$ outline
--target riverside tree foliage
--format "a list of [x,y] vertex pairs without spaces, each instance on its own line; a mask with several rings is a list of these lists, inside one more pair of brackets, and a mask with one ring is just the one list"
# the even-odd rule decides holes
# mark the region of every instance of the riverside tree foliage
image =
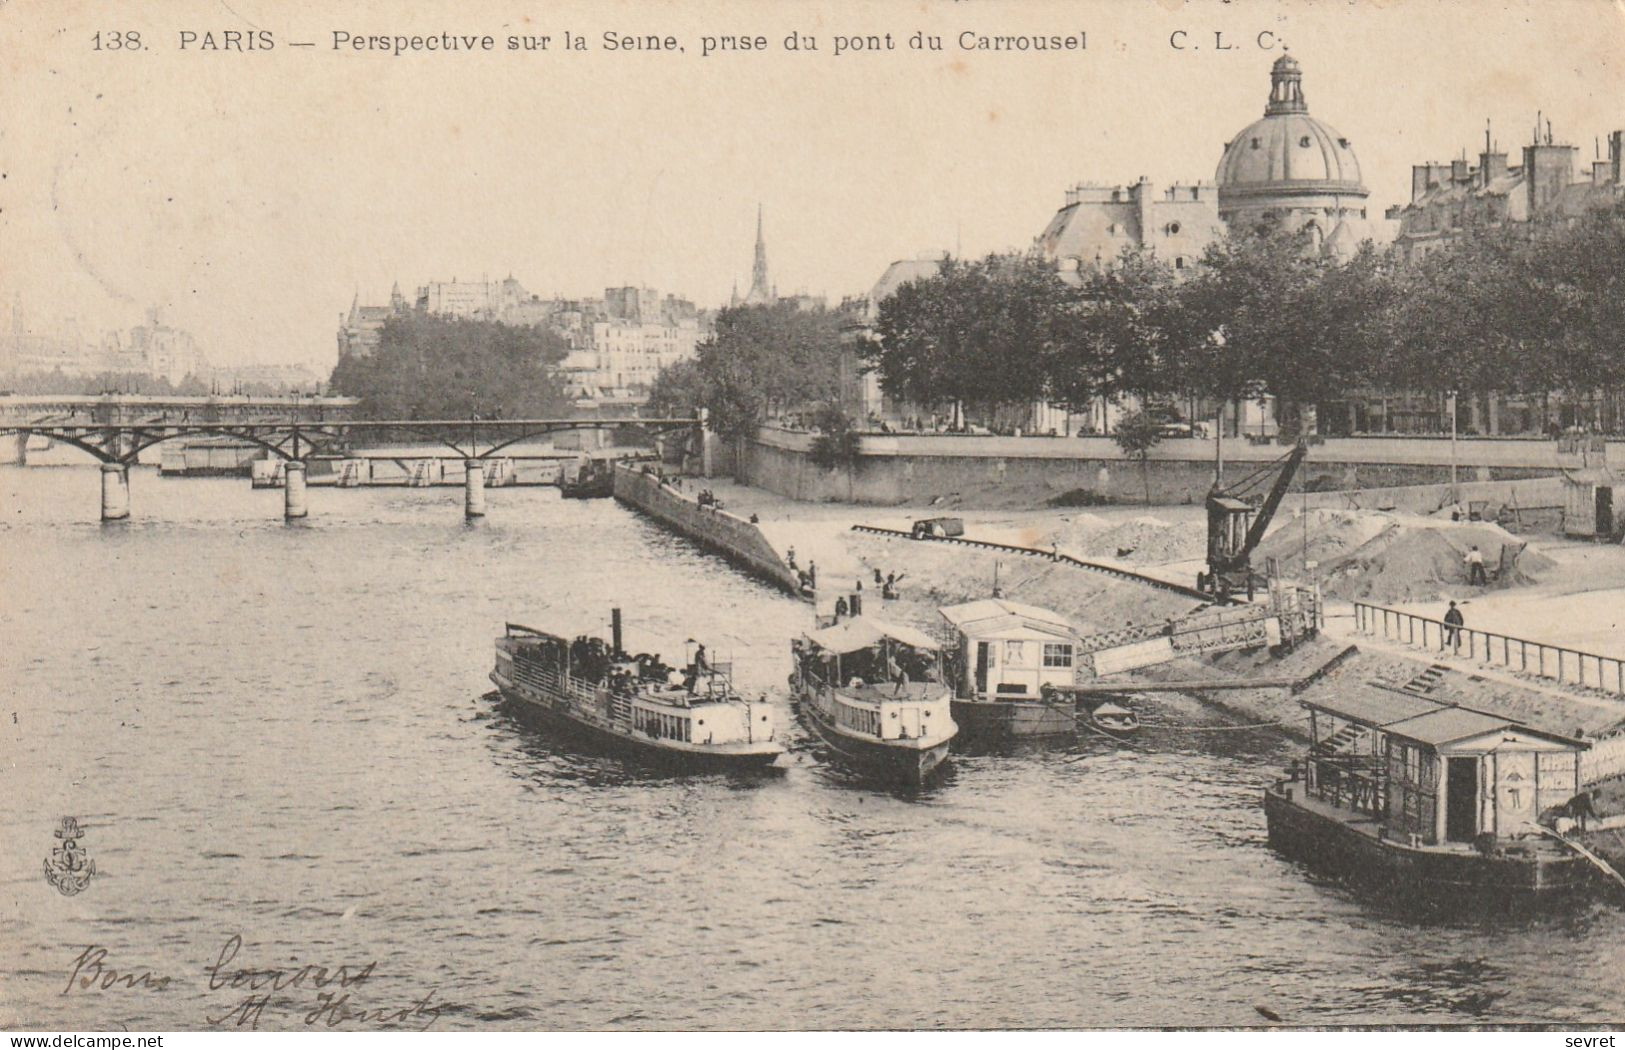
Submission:
[[839,386],[839,318],[824,309],[802,310],[789,303],[725,308],[717,314],[714,335],[698,344],[695,358],[664,369],[655,382],[648,407],[653,415],[686,416],[703,407],[708,410],[712,429],[731,440],[749,435],[773,413],[810,410],[836,399]]
[[1038,259],[992,257],[974,263],[947,259],[937,275],[905,285],[881,305],[876,338],[863,351],[886,393],[924,406],[958,402],[974,409],[1040,400],[1079,408],[1094,399],[1136,395],[1144,404],[1179,396],[1234,400],[1274,395],[1288,421],[1301,406],[1344,399],[1355,389],[1487,393],[1582,393],[1625,386],[1625,200],[1574,221],[1513,224],[1474,232],[1410,265],[1370,244],[1342,262],[1309,250],[1297,233],[1271,228],[1237,231],[1211,245],[1185,280],[1148,253],[1129,249],[1111,266],[1066,284]]
[[381,329],[379,347],[372,354],[342,357],[333,371],[329,386],[333,393],[357,397],[359,417],[377,419],[548,418],[565,414],[568,404],[556,367],[569,350],[563,338],[551,330],[411,312],[392,316]]

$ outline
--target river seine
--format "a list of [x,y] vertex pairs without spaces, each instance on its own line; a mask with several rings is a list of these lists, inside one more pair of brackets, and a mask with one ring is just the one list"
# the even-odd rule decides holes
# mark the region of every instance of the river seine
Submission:
[[[808,623],[808,609],[610,501],[562,502],[553,489],[492,490],[487,520],[465,526],[459,489],[311,491],[308,524],[284,526],[279,491],[251,491],[244,480],[168,480],[144,468],[131,479],[132,521],[100,526],[95,468],[0,467],[0,651],[3,841],[0,863],[0,1027],[49,1029],[340,1028],[875,1028],[1238,1025],[1262,1024],[1261,1006],[1293,1025],[1618,1021],[1625,996],[1625,912],[1601,903],[1541,919],[1427,922],[1308,874],[1267,849],[1259,791],[1293,753],[1270,731],[1200,731],[1225,719],[1187,700],[1141,710],[1145,719],[1197,728],[1146,730],[1131,744],[1090,737],[1069,745],[957,757],[939,785],[913,796],[853,783],[803,750],[782,777],[672,776],[577,752],[506,716],[487,698],[493,639],[506,619],[565,630],[598,630],[622,606],[630,647],[680,657],[685,638],[701,639],[748,690],[769,690],[787,724],[788,639]],[[41,873],[70,815],[97,874],[80,894],[64,896]]]

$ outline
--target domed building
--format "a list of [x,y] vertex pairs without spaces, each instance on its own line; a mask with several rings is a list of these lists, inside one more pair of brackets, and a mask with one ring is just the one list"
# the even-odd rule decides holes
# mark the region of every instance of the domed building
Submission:
[[1306,231],[1315,247],[1341,255],[1351,254],[1371,234],[1366,219],[1368,191],[1362,182],[1360,166],[1349,140],[1324,122],[1310,115],[1303,91],[1301,66],[1292,56],[1283,54],[1272,66],[1270,96],[1263,115],[1227,143],[1216,172],[1219,217],[1232,228],[1274,221]]

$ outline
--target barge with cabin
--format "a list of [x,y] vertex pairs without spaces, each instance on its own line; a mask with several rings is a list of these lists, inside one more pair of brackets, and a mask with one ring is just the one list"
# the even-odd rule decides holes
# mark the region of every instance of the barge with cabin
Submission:
[[1352,685],[1333,696],[1301,701],[1311,716],[1311,745],[1303,760],[1263,794],[1269,844],[1279,852],[1338,876],[1378,886],[1424,904],[1510,907],[1566,897],[1592,885],[1595,871],[1583,853],[1541,824],[1541,818],[1565,805],[1579,791],[1581,755],[1589,743],[1536,728],[1498,714],[1435,701],[1375,683]]

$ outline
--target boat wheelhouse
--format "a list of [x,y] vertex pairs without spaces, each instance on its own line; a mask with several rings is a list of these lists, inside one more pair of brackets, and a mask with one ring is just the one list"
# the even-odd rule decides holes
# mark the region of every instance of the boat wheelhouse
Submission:
[[1540,826],[1540,817],[1566,802],[1579,791],[1584,741],[1539,729],[1499,714],[1441,703],[1389,686],[1349,683],[1337,693],[1301,702],[1310,714],[1310,751],[1288,778],[1267,789],[1264,801],[1270,844],[1279,850],[1339,874],[1393,886],[1422,899],[1444,901],[1495,899],[1508,902],[1561,895],[1583,887],[1590,875],[1584,857]]
[[814,632],[791,643],[795,666],[790,680],[804,720],[823,742],[860,771],[913,786],[924,782],[946,758],[957,728],[952,716],[949,688],[942,683],[939,646],[919,630],[860,616]]
[[994,597],[947,607],[939,611],[947,626],[950,676],[954,690],[953,717],[967,736],[1020,737],[1073,734],[1077,727],[1076,705],[1068,694],[1051,692],[1055,686],[1069,686],[1075,683],[1079,653],[1077,629],[1064,617],[1050,610]]
[[768,766],[784,752],[771,707],[764,698],[754,703],[740,696],[731,683],[731,665],[707,661],[702,650],[680,671],[647,654],[629,655],[621,648],[619,609],[615,612],[612,642],[586,635],[571,639],[510,622],[496,644],[496,666],[490,677],[506,700],[544,723],[609,749],[688,767]]

